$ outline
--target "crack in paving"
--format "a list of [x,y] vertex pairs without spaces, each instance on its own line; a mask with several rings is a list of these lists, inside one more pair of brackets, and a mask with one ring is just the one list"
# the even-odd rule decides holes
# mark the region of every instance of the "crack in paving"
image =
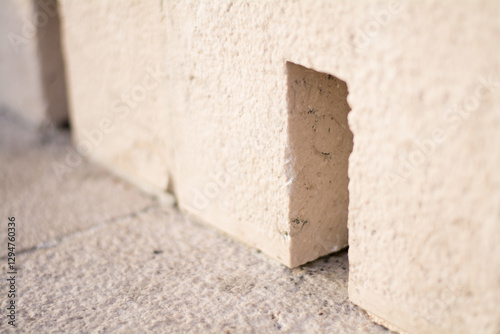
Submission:
[[[134,218],[140,214],[145,213],[152,209],[157,208],[162,205],[157,201],[153,199],[153,203],[146,206],[138,210],[114,217],[111,218],[101,223],[92,226],[86,229],[73,231],[73,232],[51,239],[29,248],[25,248],[18,251],[15,255],[21,255],[33,253],[39,250],[55,248],[67,239],[76,238],[87,235],[118,222],[128,218]],[[2,259],[6,260],[7,256],[2,257]]]

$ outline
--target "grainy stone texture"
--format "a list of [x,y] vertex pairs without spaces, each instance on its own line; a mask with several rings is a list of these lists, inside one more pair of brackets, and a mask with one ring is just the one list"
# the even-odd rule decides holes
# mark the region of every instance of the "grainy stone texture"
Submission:
[[[75,171],[67,176],[67,183],[80,185],[81,191],[54,189],[52,171],[46,168],[32,170],[34,165],[66,154],[63,143],[67,143],[67,136],[54,133],[46,142],[36,133],[0,114],[2,141],[1,151],[2,173],[8,168],[10,182],[1,181],[2,194],[9,194],[0,203],[2,217],[16,215],[18,246],[30,239],[35,244],[45,243],[45,248],[20,251],[16,258],[19,274],[17,280],[17,333],[83,332],[100,333],[117,332],[202,333],[305,333],[389,333],[386,329],[371,322],[366,313],[347,300],[348,263],[345,251],[292,270],[269,259],[263,254],[234,242],[213,230],[190,220],[172,206],[150,205],[150,197],[130,188],[125,184],[85,163],[81,167],[85,172]],[[0,308],[3,317],[6,306],[6,275],[5,256],[6,248],[1,247],[2,263],[0,267]],[[33,190],[33,198],[24,197],[25,206],[7,205],[18,201],[14,195],[28,187],[28,179]],[[60,235],[49,243],[43,231],[79,225],[68,233]],[[99,200],[110,209],[104,211],[89,191],[90,187],[108,198]],[[130,211],[113,210],[113,196]],[[0,332],[13,332],[4,320],[0,322]],[[79,217],[84,207],[88,223],[83,224]],[[78,203],[62,203],[67,196],[73,197]],[[54,190],[42,196],[38,195],[41,188]],[[142,209],[138,203],[149,203]]]
[[[24,123],[17,118],[4,112],[0,112],[0,214],[4,217],[15,216],[18,223],[18,233],[20,237],[16,244],[18,251],[47,246],[64,236],[140,210],[152,205],[153,200],[139,195],[133,187],[109,176],[105,171],[81,159],[77,160],[69,138],[69,134],[59,135],[52,129],[38,130],[32,125]],[[60,174],[54,169],[54,165],[64,161],[69,157],[75,161],[75,167]]]
[[60,46],[59,23],[56,0],[21,0],[17,1],[0,1],[0,106],[19,114],[36,124],[46,125],[48,123],[58,124],[67,121],[68,115],[66,98],[64,69]]
[[350,269],[349,295],[352,300],[393,328],[414,333],[500,333],[500,132],[500,58],[491,55],[498,53],[500,45],[500,3],[494,1],[466,2],[457,7],[450,2],[437,3],[425,2],[410,2],[370,49],[369,71],[363,86],[350,86],[349,102],[352,108],[348,119],[354,135],[354,149],[350,159],[349,252]]

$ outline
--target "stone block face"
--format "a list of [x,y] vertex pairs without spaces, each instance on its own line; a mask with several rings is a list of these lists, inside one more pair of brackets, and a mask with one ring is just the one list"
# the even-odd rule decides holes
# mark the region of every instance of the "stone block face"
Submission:
[[292,63],[287,63],[288,85],[288,125],[289,147],[286,158],[291,171],[287,171],[290,184],[289,213],[292,263],[303,263],[313,258],[339,250],[347,246],[347,218],[349,197],[348,190],[348,159],[352,150],[353,136],[347,122],[347,116],[350,109],[346,99],[348,94],[346,83],[331,75],[320,73]]
[[66,99],[64,66],[60,46],[59,20],[56,0],[22,0],[20,1],[1,1],[0,6],[0,73],[2,73],[0,80],[0,106],[35,123],[42,124],[52,123],[59,124],[67,121],[67,103]]
[[[308,59],[308,39],[299,37],[306,32],[301,29],[282,30],[290,23],[292,27],[300,27],[300,6],[276,3],[168,3],[167,60],[172,90],[170,108],[175,156],[173,174],[176,192],[181,209],[262,251],[290,267],[297,266],[347,246],[347,163],[352,144],[352,136],[347,125],[347,88],[344,82],[319,71],[292,64],[297,59]],[[311,8],[316,15],[325,9],[331,12],[333,8],[325,3]],[[327,14],[321,14],[320,19],[327,25]]]
[[[286,132],[275,137],[274,143],[266,140],[265,136],[274,135],[271,125],[261,121],[257,124],[238,121],[239,115],[230,115],[241,110],[237,108],[224,110],[224,119],[217,115],[217,105],[204,99],[205,106],[193,111],[196,116],[173,115],[173,121],[186,127],[198,126],[197,130],[184,127],[178,138],[184,138],[182,144],[187,146],[176,146],[176,193],[183,210],[264,251],[286,265],[293,267],[338,250],[347,246],[348,158],[352,148],[352,135],[347,124],[347,114],[350,109],[347,103],[347,86],[344,82],[328,74],[320,73],[292,63],[285,63],[286,71],[282,77],[287,86],[285,95],[274,103],[287,102],[282,119],[274,118],[272,125],[288,128]],[[196,133],[196,136],[186,136],[185,133]],[[213,108],[213,112],[206,112],[209,106]],[[267,134],[258,133],[267,130]],[[275,151],[276,146],[282,151]],[[258,99],[253,102],[259,105]]]
[[168,188],[168,123],[165,119],[167,110],[166,97],[169,92],[166,85],[164,53],[165,45],[163,13],[160,1],[148,2],[134,1],[121,4],[110,1],[65,1],[60,4],[63,19],[64,47],[68,70],[68,83],[71,108],[71,119],[74,129],[75,146],[80,155],[88,157],[108,167],[116,173],[145,189],[160,194]]
[[[379,68],[372,67],[373,80],[367,79],[363,88],[350,86],[349,102],[352,107],[349,117],[349,123],[354,134],[354,149],[349,161],[349,295],[351,300],[365,309],[378,321],[395,330],[412,333],[498,333],[500,329],[500,226],[500,136],[498,131],[500,123],[500,59],[491,56],[494,48],[499,47],[500,9],[498,3],[485,1],[480,3],[467,2],[459,8],[449,4],[409,3],[373,46],[368,47]],[[409,29],[404,33],[398,26]]]

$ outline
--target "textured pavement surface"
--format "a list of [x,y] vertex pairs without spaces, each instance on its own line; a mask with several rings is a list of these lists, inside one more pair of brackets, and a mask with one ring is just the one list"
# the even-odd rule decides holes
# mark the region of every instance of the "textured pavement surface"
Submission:
[[[386,329],[371,322],[366,313],[347,299],[348,260],[346,251],[331,255],[295,269],[289,269],[268,258],[258,251],[237,243],[226,236],[183,215],[174,206],[161,203],[84,159],[61,178],[53,167],[53,162],[64,162],[71,148],[68,132],[48,128],[36,129],[8,114],[0,112],[0,210],[2,222],[0,229],[1,243],[0,332],[116,332],[269,333],[273,332],[296,333],[388,333]],[[16,217],[16,264],[18,271],[16,279],[16,329],[7,324],[7,217]]]

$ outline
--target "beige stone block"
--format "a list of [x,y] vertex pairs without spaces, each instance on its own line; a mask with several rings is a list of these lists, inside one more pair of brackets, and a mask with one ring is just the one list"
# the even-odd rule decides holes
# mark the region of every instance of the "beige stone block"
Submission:
[[365,309],[379,322],[397,331],[415,333],[500,333],[500,132],[500,60],[496,55],[500,42],[500,5],[495,1],[464,2],[459,8],[451,3],[410,2],[378,40],[370,47],[373,79],[367,79],[362,89],[350,87],[349,101],[352,108],[348,121],[354,134],[354,149],[349,161],[349,295],[351,300]]
[[165,119],[167,109],[166,98],[168,91],[165,78],[165,61],[164,12],[161,1],[131,1],[124,3],[97,0],[95,1],[65,1],[61,3],[61,11],[63,18],[64,48],[68,70],[68,88],[71,106],[71,118],[76,149],[81,156],[90,158],[106,166],[117,174],[147,190],[160,195],[168,188],[168,123]]
[[[169,3],[167,34],[169,76],[174,94],[170,95],[170,109],[175,158],[172,173],[180,208],[201,220],[262,251],[288,266],[295,267],[347,246],[347,164],[352,145],[352,135],[347,125],[347,87],[345,82],[303,62],[294,59],[307,59],[308,40],[299,36],[306,33],[300,27],[300,5],[279,3]],[[310,19],[324,10],[331,13],[333,6],[324,3],[311,6]],[[328,31],[328,17],[326,13],[319,16]],[[317,34],[318,38],[326,40],[326,35]]]
[[[314,71],[288,62],[282,79],[286,84],[286,110],[282,124],[273,123],[287,129],[271,142],[267,141],[264,134],[254,138],[248,131],[256,130],[251,123],[241,122],[229,112],[225,113],[226,117],[234,117],[230,127],[225,125],[227,120],[201,120],[205,116],[211,119],[211,114],[200,109],[199,119],[207,126],[198,130],[197,135],[189,136],[190,131],[186,129],[179,136],[184,138],[183,145],[176,146],[176,192],[182,209],[245,242],[264,251],[288,266],[294,267],[347,246],[348,158],[352,148],[352,135],[347,124],[347,114],[350,109],[346,101],[347,91],[346,83],[330,75]],[[193,119],[174,118],[174,122],[178,122],[187,128],[197,122]],[[219,134],[217,128],[238,129],[230,141],[223,138],[233,135],[228,131]]]
[[30,121],[40,124],[51,123],[60,124],[67,121],[67,103],[66,99],[64,66],[60,48],[59,20],[57,6],[57,2],[53,0],[22,0],[18,1],[1,1],[0,9],[0,106],[22,116]]

